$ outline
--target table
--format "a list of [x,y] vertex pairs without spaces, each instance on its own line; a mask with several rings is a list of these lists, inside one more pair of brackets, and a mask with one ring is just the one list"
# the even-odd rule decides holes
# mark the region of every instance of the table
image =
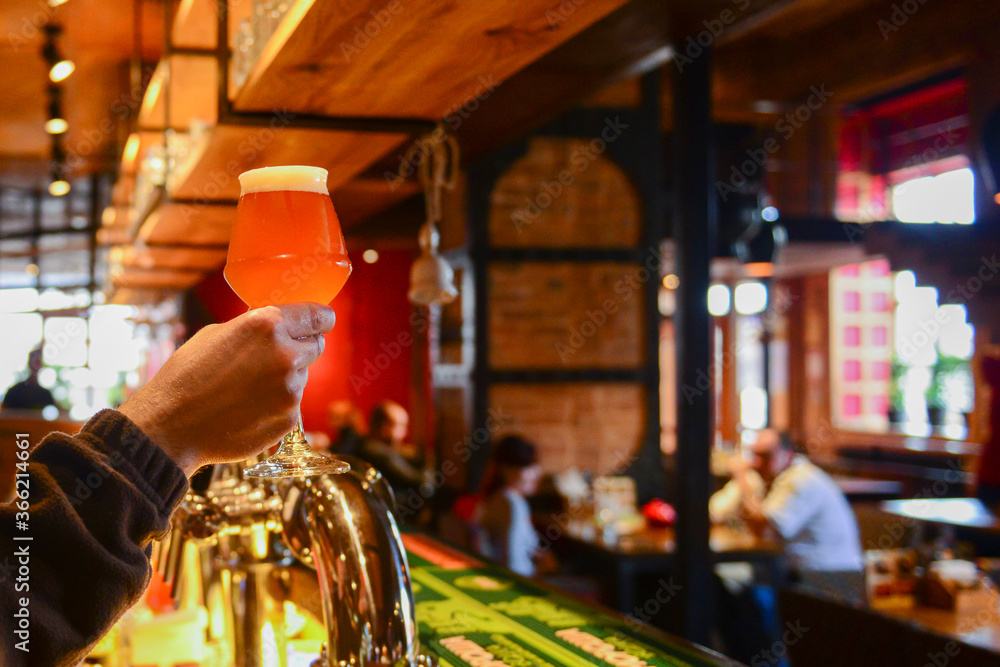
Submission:
[[981,589],[959,592],[955,610],[936,609],[917,605],[913,596],[895,596],[884,598],[872,598],[871,603],[872,609],[886,615],[909,622],[918,626],[1000,654],[1000,595],[995,588],[985,585]]
[[967,498],[926,498],[924,499],[892,500],[880,503],[879,508],[884,512],[910,520],[926,523],[931,523],[995,534],[1000,534],[1000,518],[977,499]]
[[[612,578],[614,606],[621,613],[630,614],[636,610],[638,601],[635,583],[636,576],[645,573],[658,573],[667,574],[672,566],[676,547],[675,532],[672,527],[658,528],[647,527],[634,534],[623,536],[616,542],[606,543],[597,536],[589,539],[574,531],[570,531],[562,538],[568,542],[581,565],[605,579]],[[770,569],[775,568],[782,552],[780,543],[773,540],[760,539],[748,531],[724,525],[713,525],[710,534],[710,546],[716,563],[729,562],[742,562],[759,563]]]
[[835,475],[831,477],[849,501],[872,500],[885,500],[897,498],[903,494],[903,483],[895,480],[874,479],[841,475]]
[[733,665],[732,661],[718,654],[647,627],[642,627],[587,603],[570,598],[542,584],[518,576],[451,548],[421,534],[407,533],[403,537],[407,552],[416,604],[416,615],[421,646],[438,657],[440,667],[463,667],[501,662],[511,665],[522,665],[583,667],[617,665],[648,665],[652,667],[699,667]]

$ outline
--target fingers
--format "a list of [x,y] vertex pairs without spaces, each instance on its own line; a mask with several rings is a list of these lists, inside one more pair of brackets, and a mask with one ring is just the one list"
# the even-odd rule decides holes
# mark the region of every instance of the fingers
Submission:
[[286,379],[286,389],[296,405],[301,401],[304,390],[308,380],[308,369],[302,368],[289,374]]
[[325,338],[322,336],[316,336],[307,338],[293,339],[286,343],[293,351],[295,368],[304,368],[309,366],[315,362],[322,354],[325,347]]
[[335,312],[331,307],[314,303],[298,303],[278,306],[282,313],[286,331],[291,338],[302,338],[322,335],[332,330],[335,324]]

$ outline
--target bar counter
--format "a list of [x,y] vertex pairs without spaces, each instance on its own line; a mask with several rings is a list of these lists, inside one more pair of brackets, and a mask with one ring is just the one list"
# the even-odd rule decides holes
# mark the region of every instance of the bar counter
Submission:
[[588,666],[593,665],[678,667],[738,664],[728,658],[570,597],[546,585],[520,577],[496,565],[475,558],[423,535],[410,533],[403,536],[411,570],[421,648],[437,657],[441,667],[471,667]]

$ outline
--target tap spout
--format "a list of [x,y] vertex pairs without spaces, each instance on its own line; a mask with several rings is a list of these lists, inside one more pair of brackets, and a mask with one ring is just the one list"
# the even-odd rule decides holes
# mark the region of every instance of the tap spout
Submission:
[[285,500],[282,512],[282,529],[285,543],[303,562],[317,569],[324,620],[328,638],[326,650],[327,667],[358,667],[392,665],[398,667],[414,667],[428,664],[428,659],[418,654],[414,601],[408,564],[398,527],[392,513],[393,502],[391,489],[375,468],[355,457],[345,457],[352,469],[343,474],[293,479],[283,490]]

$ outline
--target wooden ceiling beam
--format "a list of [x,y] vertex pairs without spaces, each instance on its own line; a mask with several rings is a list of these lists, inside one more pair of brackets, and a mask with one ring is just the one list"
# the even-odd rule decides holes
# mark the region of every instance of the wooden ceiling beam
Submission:
[[774,102],[794,107],[811,86],[824,85],[833,92],[838,103],[857,101],[928,77],[966,63],[976,56],[977,49],[988,40],[993,40],[1000,23],[1000,4],[975,0],[955,0],[947,3],[926,3],[914,15],[895,16],[892,7],[879,3],[787,38],[751,34],[722,46],[716,52],[715,89],[716,106],[723,114],[752,114],[754,102]]

